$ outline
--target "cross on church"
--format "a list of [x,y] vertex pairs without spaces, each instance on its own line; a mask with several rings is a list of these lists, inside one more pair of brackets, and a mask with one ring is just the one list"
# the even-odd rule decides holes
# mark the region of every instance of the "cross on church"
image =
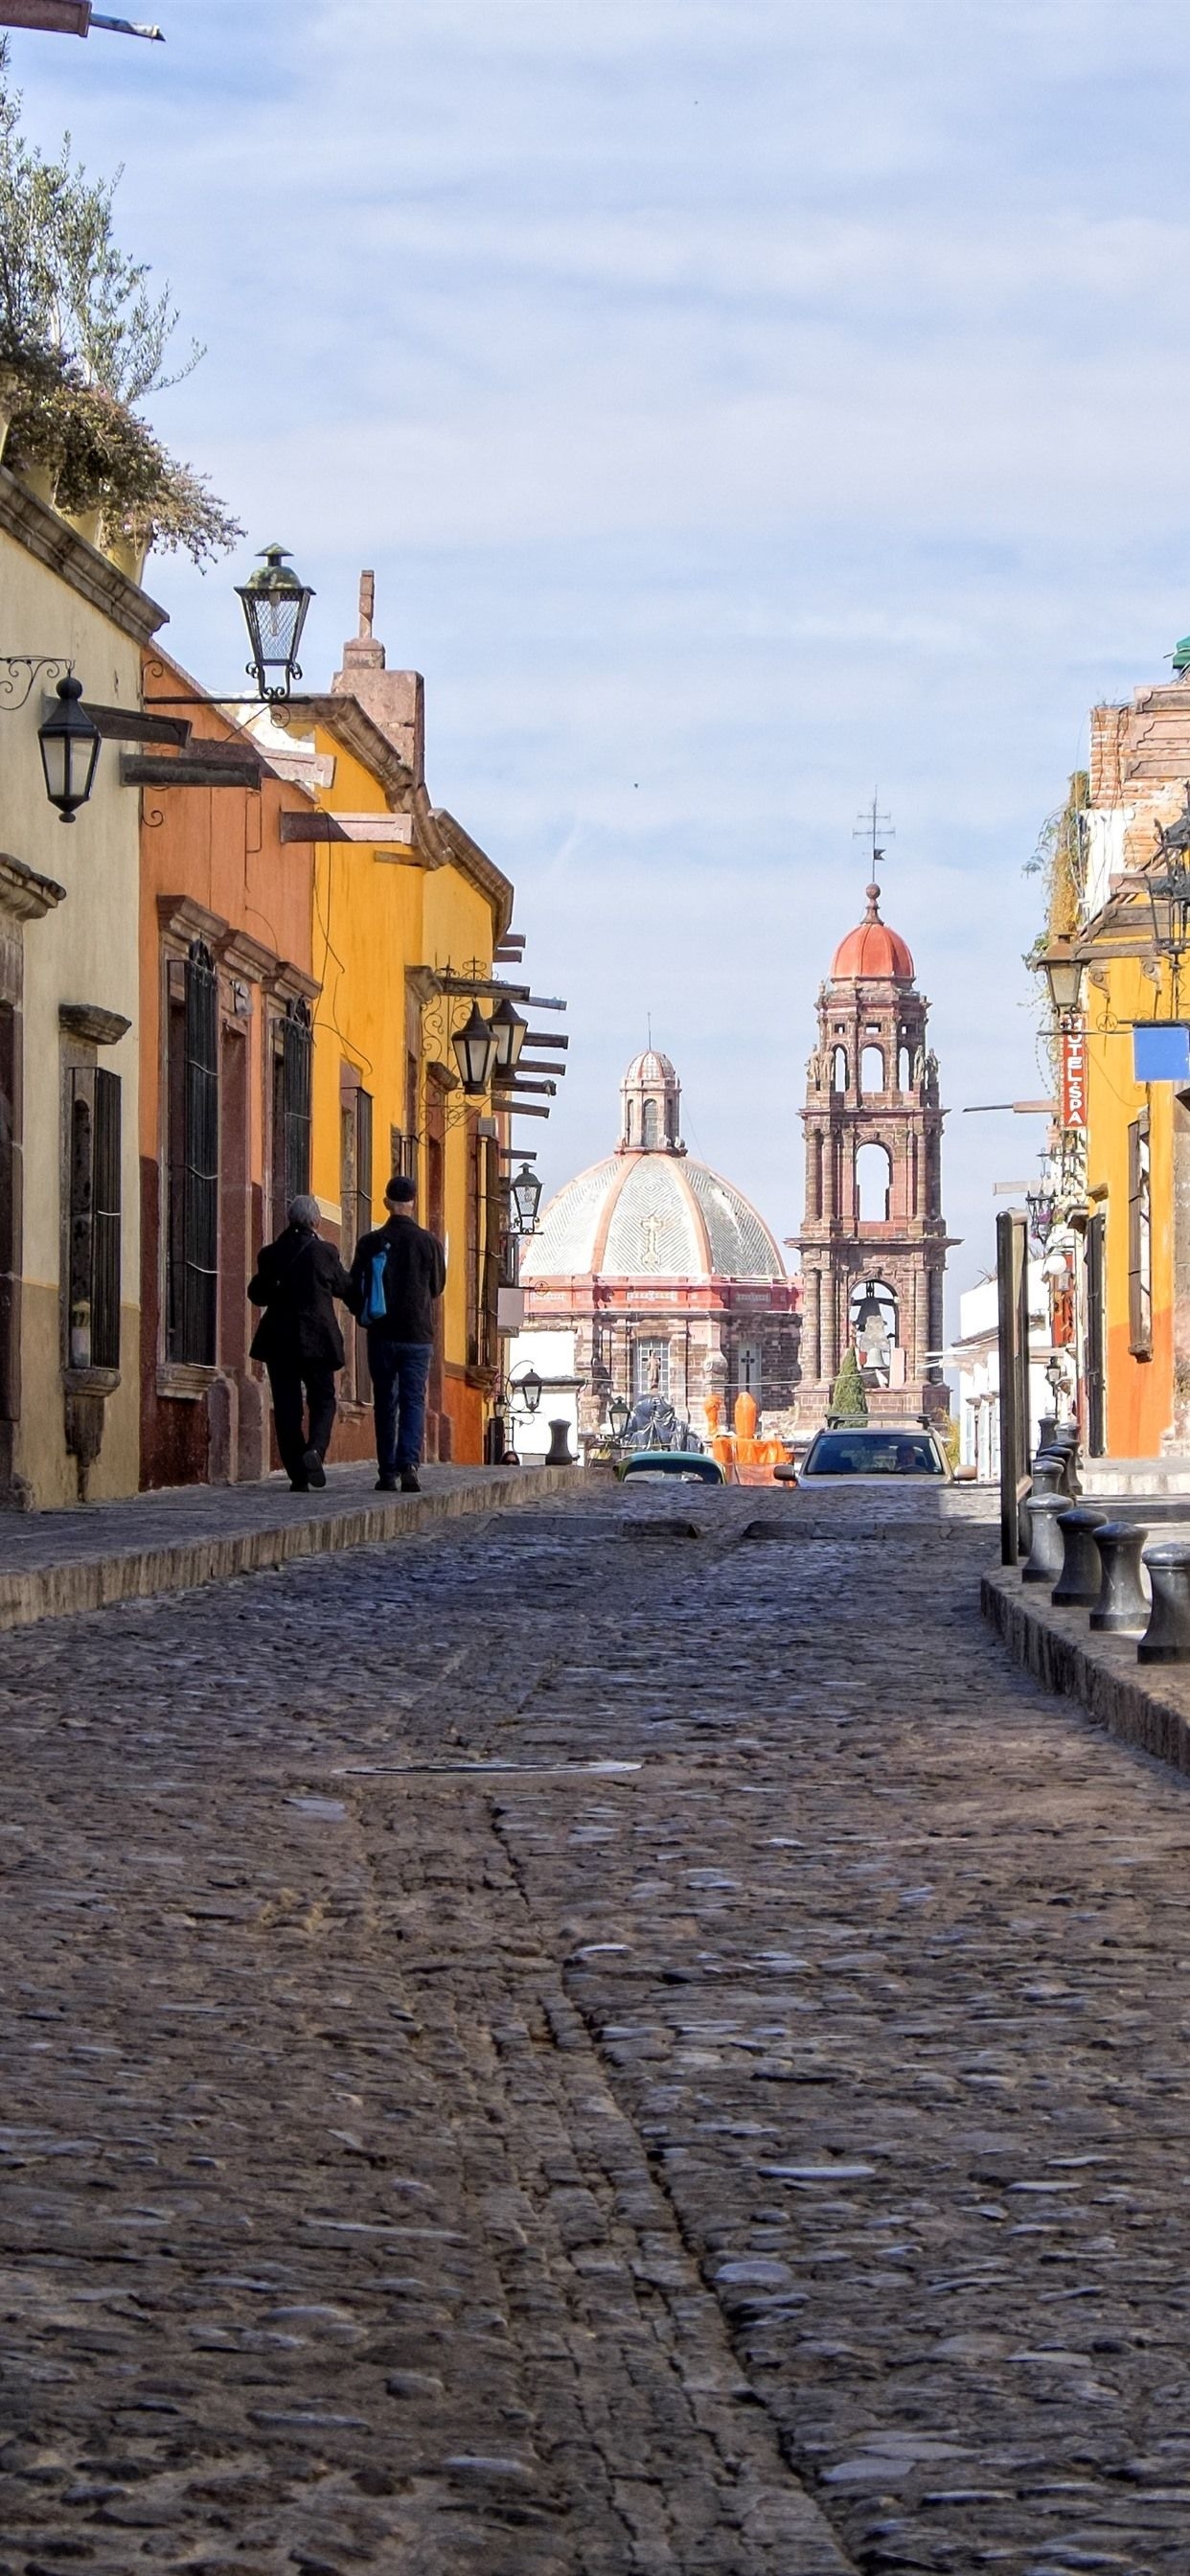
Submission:
[[876,870],[887,853],[879,836],[883,833],[887,840],[897,836],[891,824],[891,816],[886,812],[881,812],[878,805],[878,790],[874,789],[871,807],[863,810],[853,831],[853,836],[870,841],[873,882],[877,882]]

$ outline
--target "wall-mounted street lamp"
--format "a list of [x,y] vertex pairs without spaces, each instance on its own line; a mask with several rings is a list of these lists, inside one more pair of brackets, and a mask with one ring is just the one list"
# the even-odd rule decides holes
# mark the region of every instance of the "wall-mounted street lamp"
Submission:
[[512,1072],[517,1065],[528,1029],[528,1022],[516,1009],[510,998],[506,994],[492,1014],[490,1026],[497,1042],[495,1069],[500,1072]]
[[73,822],[77,810],[88,801],[93,787],[100,746],[100,733],[81,703],[82,683],[69,672],[57,683],[56,704],[37,731],[47,795],[64,822]]
[[608,1416],[609,1426],[613,1437],[617,1442],[622,1441],[626,1433],[631,1415],[631,1408],[626,1398],[620,1394],[609,1399]]
[[[1057,1197],[1053,1186],[1043,1178],[1033,1189],[1025,1192],[1029,1237],[1039,1254],[1044,1255],[1056,1221]],[[1049,1164],[1047,1155],[1042,1162]]]
[[469,1018],[451,1039],[464,1091],[470,1098],[485,1094],[490,1084],[499,1042],[489,1021],[484,1018],[477,1000],[473,1000]]
[[509,1199],[517,1231],[521,1234],[531,1234],[535,1229],[543,1184],[525,1162],[520,1171],[512,1176],[508,1184]]
[[1154,950],[1171,962],[1176,983],[1182,959],[1190,944],[1190,783],[1187,784],[1185,809],[1158,837],[1155,868],[1145,879],[1152,920]]
[[1036,959],[1036,969],[1044,975],[1052,1009],[1060,1022],[1077,1013],[1081,1003],[1084,966],[1068,940],[1060,940]]
[[274,543],[263,550],[262,569],[252,574],[245,584],[236,586],[247,624],[252,656],[248,671],[257,681],[260,698],[273,703],[288,699],[292,684],[302,676],[297,656],[308,608],[315,594],[291,568],[288,550]]
[[0,655],[0,670],[8,675],[0,679],[0,712],[18,712],[28,703],[38,671],[57,678],[56,699],[37,732],[47,795],[63,821],[73,821],[77,809],[88,800],[93,787],[101,736],[91,716],[80,703],[84,692],[71,664],[64,655]]

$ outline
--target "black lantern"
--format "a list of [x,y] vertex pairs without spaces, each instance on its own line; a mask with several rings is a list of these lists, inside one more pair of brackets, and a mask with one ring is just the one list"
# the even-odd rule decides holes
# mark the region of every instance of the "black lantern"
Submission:
[[542,1191],[542,1183],[526,1162],[520,1171],[510,1179],[509,1194],[517,1229],[522,1234],[532,1233],[535,1227]]
[[1083,963],[1075,954],[1069,941],[1056,941],[1053,947],[1037,959],[1037,969],[1045,975],[1051,1006],[1060,1020],[1078,1011],[1082,993]]
[[482,1095],[487,1089],[491,1079],[498,1044],[489,1022],[483,1017],[477,1001],[473,1001],[469,1018],[452,1040],[464,1092],[471,1097]]
[[528,1028],[527,1020],[517,1011],[510,998],[505,994],[492,1015],[490,1025],[497,1042],[495,1065],[498,1072],[511,1072],[518,1062]]
[[100,747],[100,733],[81,705],[82,683],[69,672],[56,686],[58,705],[37,729],[47,795],[63,821],[72,822],[78,808],[90,798]]
[[1025,1192],[1029,1237],[1040,1255],[1044,1254],[1056,1221],[1057,1199],[1052,1185],[1047,1186],[1044,1177],[1036,1188]]
[[292,683],[302,677],[296,654],[313,591],[289,567],[288,549],[272,544],[263,550],[263,569],[252,574],[246,584],[235,586],[244,608],[252,655],[248,673],[255,676],[262,699],[282,700],[288,697]]
[[624,1438],[630,1418],[630,1407],[625,1397],[619,1394],[611,1398],[608,1407],[608,1419],[613,1438],[620,1441]]
[[520,1398],[526,1412],[531,1414],[536,1412],[539,1406],[543,1389],[543,1382],[536,1370],[530,1367],[520,1379],[515,1382],[515,1392]]

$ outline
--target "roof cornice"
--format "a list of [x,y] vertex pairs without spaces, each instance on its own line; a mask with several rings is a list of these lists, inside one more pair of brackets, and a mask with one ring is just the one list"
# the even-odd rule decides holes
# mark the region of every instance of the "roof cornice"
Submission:
[[16,476],[0,465],[0,528],[62,579],[72,590],[138,644],[148,644],[161,626],[168,622],[168,612],[155,601]]
[[494,919],[494,940],[497,944],[507,929],[512,916],[514,889],[510,881],[448,810],[436,807],[431,809],[431,819],[445,848],[448,858],[492,904]]
[[413,771],[399,756],[386,734],[352,693],[324,693],[297,695],[268,709],[274,720],[284,728],[288,711],[304,716],[327,731],[373,775],[384,792],[390,810],[407,810],[413,783]]

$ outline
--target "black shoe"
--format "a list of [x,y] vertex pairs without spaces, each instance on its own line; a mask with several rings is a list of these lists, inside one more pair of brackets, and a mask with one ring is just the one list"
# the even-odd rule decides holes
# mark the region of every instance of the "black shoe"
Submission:
[[377,1479],[375,1490],[379,1492],[392,1493],[398,1491],[398,1482],[396,1476],[381,1474]]
[[317,1450],[311,1447],[306,1450],[303,1457],[303,1470],[308,1482],[309,1486],[320,1489],[326,1485],[325,1471],[321,1457]]
[[404,1493],[420,1493],[422,1490],[416,1470],[411,1467],[400,1471],[400,1490]]
[[292,1493],[306,1494],[309,1490],[309,1482],[304,1476],[299,1478],[292,1478],[290,1482],[290,1489]]

